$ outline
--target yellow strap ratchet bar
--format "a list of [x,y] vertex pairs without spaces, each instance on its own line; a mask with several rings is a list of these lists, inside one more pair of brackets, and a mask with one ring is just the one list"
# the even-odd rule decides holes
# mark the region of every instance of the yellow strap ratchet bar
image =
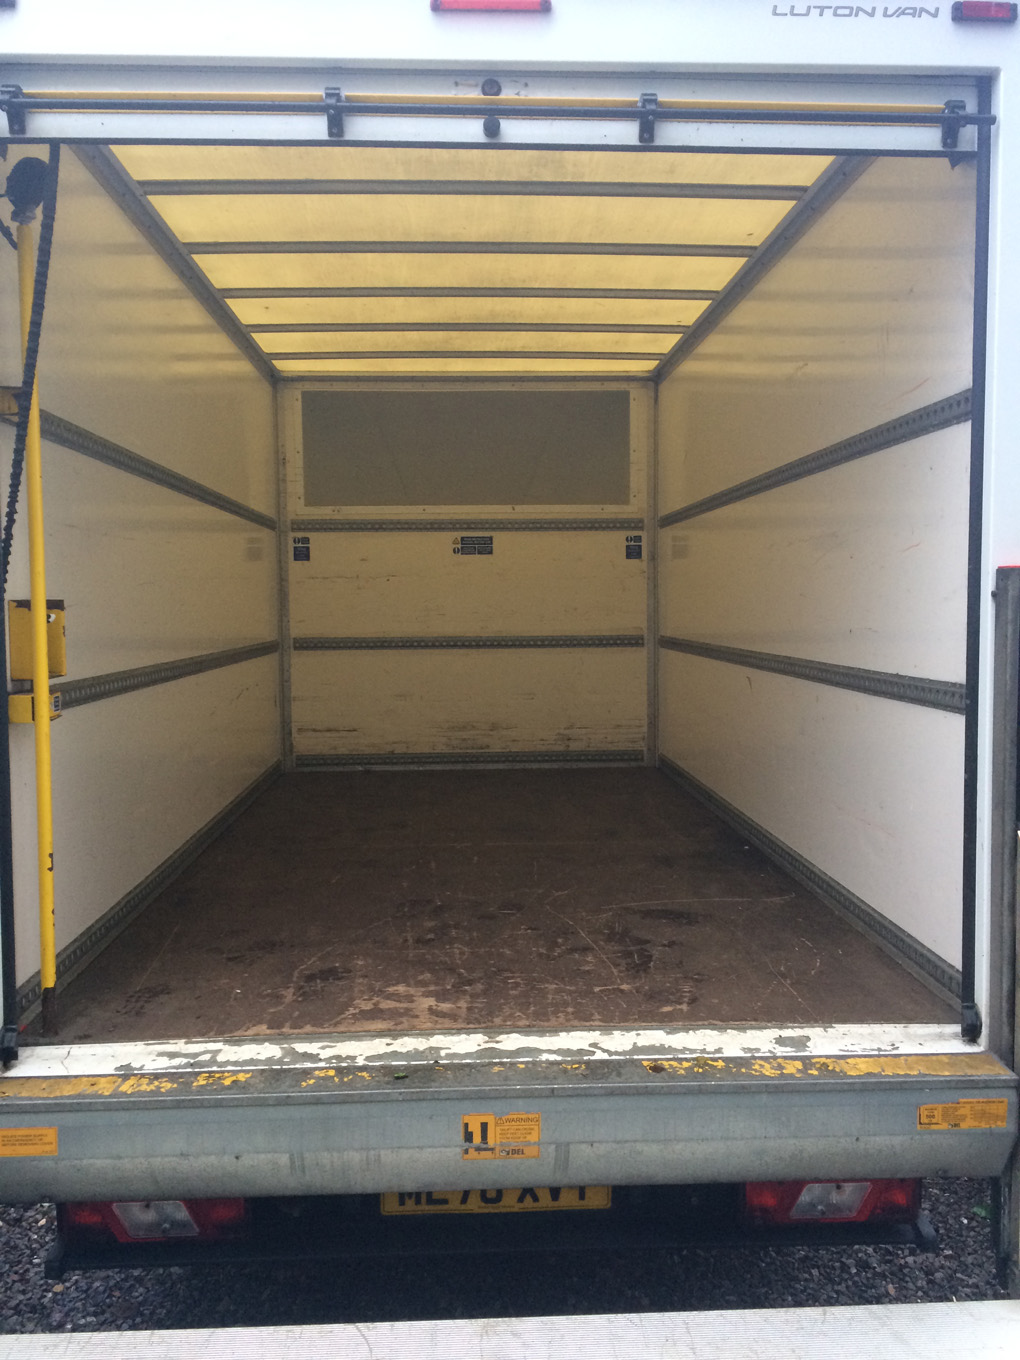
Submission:
[[[43,1027],[48,1034],[55,1028],[56,964],[53,856],[52,773],[48,642],[41,448],[38,381],[33,384],[25,450],[25,473],[29,538],[32,657],[37,818],[40,957]],[[31,226],[23,223],[17,226],[18,264],[23,358],[27,350],[35,281],[35,252]]]

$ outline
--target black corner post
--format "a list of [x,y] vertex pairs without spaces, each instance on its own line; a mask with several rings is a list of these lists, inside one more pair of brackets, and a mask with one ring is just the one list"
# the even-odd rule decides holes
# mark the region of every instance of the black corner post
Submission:
[[[964,768],[961,998],[961,1032],[964,1039],[975,1043],[981,1038],[983,1022],[976,996],[977,823],[978,819],[978,716],[982,607],[985,599],[982,570],[985,418],[991,164],[991,125],[987,120],[977,125],[975,253],[972,383],[973,387],[970,464],[966,646]],[[991,114],[991,83],[987,77],[978,80],[978,112]]]
[[[18,1052],[19,1012],[15,950],[13,880],[13,846],[10,771],[9,726],[5,711],[0,717],[0,993],[2,997],[2,1027],[0,1031],[0,1067],[6,1068],[16,1061]],[[7,648],[5,623],[6,607],[6,589],[0,580],[0,678],[3,682],[0,692],[7,698]]]
[[1020,638],[1020,566],[1009,566],[996,569],[994,642],[993,735],[991,756],[992,814],[989,837],[991,857],[991,950],[992,968],[985,1036],[990,1050],[1012,1069],[1017,1061],[1017,1024],[1018,824],[1020,817]]

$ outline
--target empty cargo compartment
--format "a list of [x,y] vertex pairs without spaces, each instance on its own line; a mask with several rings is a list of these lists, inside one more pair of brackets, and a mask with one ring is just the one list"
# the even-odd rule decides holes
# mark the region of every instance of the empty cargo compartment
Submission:
[[[975,171],[939,158],[631,151],[166,145],[84,148],[63,158],[41,366],[49,592],[66,600],[68,674],[52,749],[60,1042],[399,1031],[951,1022],[960,988],[967,529]],[[18,979],[24,1018],[38,1036],[39,964],[31,728],[12,727]],[[10,594],[27,594],[28,561],[19,521]]]
[[61,999],[61,1034],[68,1042],[394,1030],[651,1028],[711,1024],[801,1025],[952,1020],[953,1009],[687,794],[652,769],[294,773],[265,793],[68,988]]

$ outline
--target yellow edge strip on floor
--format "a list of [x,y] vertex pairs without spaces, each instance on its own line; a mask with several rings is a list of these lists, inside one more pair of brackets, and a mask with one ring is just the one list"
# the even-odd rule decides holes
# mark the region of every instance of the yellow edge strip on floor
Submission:
[[[648,1059],[641,1064],[649,1073],[684,1078],[712,1077],[791,1078],[939,1077],[1011,1079],[1012,1073],[990,1053],[895,1056],[811,1058],[764,1057],[741,1059],[720,1059],[702,1056],[682,1060]],[[228,1088],[248,1082],[256,1072],[211,1072],[196,1073],[83,1076],[72,1078],[21,1078],[9,1076],[0,1081],[0,1098],[37,1099],[158,1094]],[[371,1081],[374,1075],[371,1071],[323,1068],[304,1074],[301,1085],[304,1089],[322,1082],[334,1086],[354,1080]],[[596,1069],[598,1064],[562,1064],[566,1070],[589,1067]],[[497,1065],[493,1072],[505,1070]]]
[[858,1057],[816,1057],[807,1059],[780,1057],[761,1057],[744,1060],[720,1059],[702,1056],[681,1060],[645,1060],[642,1065],[650,1072],[682,1077],[718,1074],[793,1078],[843,1076],[847,1077],[1010,1076],[1009,1070],[992,1054],[985,1052],[972,1053],[921,1055],[893,1055]]
[[69,1078],[7,1078],[0,1081],[0,1100],[11,1097],[41,1099],[81,1096],[109,1096],[193,1090],[210,1087],[222,1088],[247,1081],[253,1072],[203,1072],[177,1077],[141,1074],[126,1076],[118,1075]]

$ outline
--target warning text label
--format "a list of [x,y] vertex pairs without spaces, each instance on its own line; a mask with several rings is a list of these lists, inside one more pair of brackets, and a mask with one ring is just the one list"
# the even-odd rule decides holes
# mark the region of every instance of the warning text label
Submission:
[[991,1099],[963,1099],[952,1103],[923,1105],[918,1108],[918,1128],[944,1130],[1004,1128],[1007,1124],[1008,1100],[1004,1098]]
[[537,1113],[514,1112],[498,1117],[491,1113],[469,1114],[462,1118],[463,1159],[468,1160],[513,1160],[539,1158],[540,1154],[541,1116]]
[[0,1157],[35,1156],[56,1156],[58,1151],[58,1131],[56,1127],[23,1127],[17,1128],[0,1129]]

